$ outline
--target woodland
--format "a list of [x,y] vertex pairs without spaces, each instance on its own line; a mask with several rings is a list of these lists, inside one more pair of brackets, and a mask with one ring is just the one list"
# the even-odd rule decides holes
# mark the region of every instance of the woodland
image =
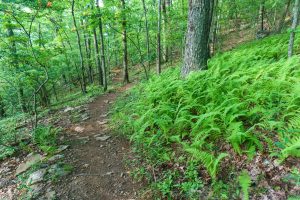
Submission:
[[188,199],[298,200],[300,196],[300,49],[299,22],[300,0],[0,0],[0,199],[101,199],[105,200],[138,199]]

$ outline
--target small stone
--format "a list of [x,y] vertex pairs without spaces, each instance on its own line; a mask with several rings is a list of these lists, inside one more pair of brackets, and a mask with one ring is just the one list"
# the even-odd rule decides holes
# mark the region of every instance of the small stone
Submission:
[[76,126],[74,130],[79,133],[83,133],[85,129],[83,128],[85,127],[77,126],[77,128]]
[[104,100],[104,103],[108,104],[109,102],[109,100]]
[[109,176],[113,174],[113,172],[107,172],[107,173],[105,174]]
[[43,160],[43,157],[39,154],[34,154],[32,153],[28,155],[26,160],[25,162],[20,164],[16,170],[16,175],[18,175],[26,171],[32,166],[37,163]]
[[96,122],[100,125],[104,125],[108,123],[108,121],[98,121]]
[[94,135],[95,139],[97,137],[100,137],[104,134],[102,133]]
[[64,158],[64,155],[58,154],[59,155],[55,155],[48,159],[48,162],[53,163],[59,160]]
[[68,107],[62,112],[66,113],[74,110],[74,108],[70,107]]
[[46,199],[48,200],[52,200],[56,199],[56,192],[54,191],[48,191],[45,195]]
[[95,137],[96,141],[103,141],[101,142],[106,141],[110,138],[112,137],[110,136],[104,136],[100,137],[96,137],[96,139]]
[[56,153],[59,153],[69,148],[71,146],[67,145],[61,145],[61,147],[60,145],[56,151]]
[[89,166],[89,164],[84,164],[83,166],[84,168],[88,168]]
[[109,115],[107,114],[104,114],[100,115],[100,117],[105,118]]
[[90,119],[90,117],[86,117],[82,118],[82,121],[86,121]]
[[46,173],[46,169],[41,169],[31,174],[30,175],[27,181],[27,185],[33,185],[39,182],[43,181],[43,179]]

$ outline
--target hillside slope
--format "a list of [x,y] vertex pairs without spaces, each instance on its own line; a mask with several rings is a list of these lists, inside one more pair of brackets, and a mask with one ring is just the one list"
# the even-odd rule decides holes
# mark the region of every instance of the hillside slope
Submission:
[[[287,60],[287,53],[288,35],[278,35],[243,45],[232,51],[215,56],[209,63],[209,70],[194,73],[184,80],[180,78],[179,67],[169,69],[159,77],[155,77],[149,82],[137,86],[116,106],[115,119],[123,129],[135,146],[135,150],[141,155],[140,162],[144,165],[137,173],[147,176],[152,188],[152,196],[173,199],[208,199],[289,199],[300,194],[300,130],[300,59],[297,55]],[[295,51],[299,52],[299,44]],[[300,42],[297,37],[296,44]]]

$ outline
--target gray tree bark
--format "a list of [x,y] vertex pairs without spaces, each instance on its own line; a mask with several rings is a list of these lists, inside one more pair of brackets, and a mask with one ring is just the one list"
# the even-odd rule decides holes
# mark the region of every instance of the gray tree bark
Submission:
[[106,68],[106,64],[105,47],[103,31],[102,19],[100,7],[99,9],[100,14],[99,19],[99,32],[101,45],[100,49],[101,61],[101,66],[103,78],[103,83],[104,91],[108,90],[107,89],[107,77]]
[[124,83],[129,83],[128,63],[128,55],[127,38],[127,21],[125,11],[126,7],[125,2],[125,0],[121,0],[123,12],[122,15],[122,29],[123,35],[122,33],[123,49],[123,79]]
[[291,0],[287,0],[287,1],[286,5],[285,10],[282,15],[278,24],[277,31],[276,29],[277,33],[280,33],[282,30],[285,24],[285,20],[291,4]]
[[81,72],[82,86],[82,90],[83,94],[87,94],[86,87],[85,72],[84,61],[82,49],[81,40],[79,32],[77,25],[77,24],[74,11],[75,4],[75,0],[72,0],[72,7],[71,11],[74,25],[76,30],[77,41],[79,50],[80,61],[81,67]]
[[294,56],[293,55],[293,51],[295,36],[295,31],[297,27],[298,23],[299,12],[300,0],[295,0],[295,2],[293,12],[293,22],[292,24],[290,37],[288,49],[288,57]]
[[160,74],[161,72],[161,20],[162,16],[161,12],[162,8],[161,4],[161,0],[158,0],[158,21],[157,30],[158,28],[157,33],[157,73]]
[[99,84],[103,86],[103,73],[101,67],[100,55],[99,50],[97,35],[96,29],[94,27],[93,29],[93,37],[94,41],[95,53],[94,51],[95,55],[95,60],[98,71],[99,75],[98,73],[98,78]]
[[150,71],[150,57],[151,59],[150,50],[150,43],[149,28],[148,24],[147,9],[145,2],[145,0],[142,0],[143,7],[145,20],[146,41],[147,53],[147,59],[148,67],[148,71]]
[[182,77],[186,77],[190,72],[194,71],[207,69],[207,62],[209,58],[210,54],[209,49],[209,39],[213,10],[213,1],[209,0],[189,0],[188,28],[187,29],[185,49],[184,56],[184,63],[181,72]]

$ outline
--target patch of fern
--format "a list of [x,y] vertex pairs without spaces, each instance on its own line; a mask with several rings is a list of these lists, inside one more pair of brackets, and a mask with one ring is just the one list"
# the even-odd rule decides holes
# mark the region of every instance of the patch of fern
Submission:
[[[209,62],[209,69],[205,71],[194,72],[186,79],[180,79],[180,66],[167,70],[160,76],[153,76],[150,81],[139,85],[132,89],[125,99],[120,100],[115,109],[114,120],[130,138],[144,158],[156,163],[164,163],[175,162],[179,152],[187,160],[195,160],[208,171],[212,179],[216,179],[219,165],[226,154],[222,148],[229,145],[239,154],[245,154],[253,157],[256,151],[267,152],[263,147],[263,143],[267,143],[269,151],[273,155],[285,158],[291,156],[295,157],[299,156],[300,120],[299,121],[300,105],[300,59],[298,55],[287,60],[288,34],[270,37],[264,40],[252,42],[241,46],[235,50],[214,56]],[[300,38],[297,36],[295,44],[297,44],[295,48],[299,48]]]

